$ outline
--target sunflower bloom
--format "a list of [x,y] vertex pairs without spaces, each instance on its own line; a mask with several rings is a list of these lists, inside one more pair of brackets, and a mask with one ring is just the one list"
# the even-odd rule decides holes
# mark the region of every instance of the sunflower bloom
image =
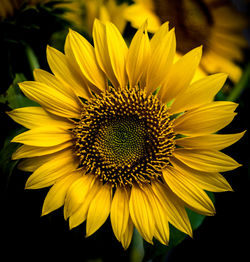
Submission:
[[244,133],[232,134],[213,134],[233,121],[237,104],[230,102],[213,102],[213,98],[223,85],[227,76],[221,73],[205,77],[198,81],[192,81],[201,57],[202,47],[193,49],[173,64],[176,48],[174,29],[169,31],[167,23],[163,24],[150,40],[147,36],[146,23],[136,32],[128,48],[118,29],[110,22],[105,23],[95,20],[93,30],[94,47],[84,38],[75,31],[70,30],[65,43],[65,55],[51,47],[47,48],[47,58],[52,74],[40,69],[34,71],[35,81],[20,82],[20,88],[27,97],[39,103],[42,107],[26,107],[13,110],[9,114],[14,120],[29,129],[11,141],[24,144],[13,154],[13,159],[24,158],[18,167],[25,171],[33,172],[26,182],[26,189],[36,189],[51,186],[43,204],[42,216],[64,205],[64,217],[69,220],[69,225],[71,229],[86,221],[86,236],[90,236],[102,226],[109,216],[114,233],[125,249],[129,246],[135,226],[145,240],[152,244],[154,238],[167,245],[169,240],[169,223],[187,234],[192,236],[192,231],[185,207],[205,215],[214,215],[214,205],[204,190],[216,192],[231,190],[230,186],[219,172],[231,170],[240,166],[236,161],[219,151],[240,139]]
[[204,51],[200,66],[207,73],[226,72],[232,81],[237,82],[241,76],[242,72],[241,68],[234,62],[242,62],[244,58],[242,48],[247,48],[248,44],[243,35],[243,31],[247,26],[247,19],[233,7],[229,0],[220,0],[216,1],[212,0],[181,0],[177,1],[165,0],[142,0],[135,0],[135,3],[127,8],[124,13],[125,18],[131,22],[132,26],[138,28],[147,17],[149,23],[148,30],[152,32],[156,32],[163,22],[170,21],[171,26],[176,26],[177,50],[179,53],[184,54],[193,48],[202,44],[204,48]]

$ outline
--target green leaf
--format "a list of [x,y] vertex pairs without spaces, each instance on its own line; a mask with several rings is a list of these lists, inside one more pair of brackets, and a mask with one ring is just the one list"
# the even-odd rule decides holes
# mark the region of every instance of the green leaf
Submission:
[[5,93],[5,94],[0,95],[0,103],[2,103],[6,104],[12,109],[23,107],[32,106],[39,106],[37,103],[29,99],[23,95],[18,85],[19,82],[22,82],[26,80],[23,74],[16,74],[13,82]]
[[233,88],[230,94],[229,95],[226,99],[228,101],[237,101],[243,92],[248,86],[249,88],[250,76],[250,64],[248,64],[243,72],[243,73],[239,81]]
[[18,162],[18,160],[12,160],[12,155],[17,148],[18,148],[19,144],[15,143],[11,143],[12,138],[26,130],[26,129],[22,127],[11,131],[7,137],[6,138],[4,142],[3,148],[0,151],[0,176],[1,180],[0,187],[0,192],[4,194],[8,188],[9,182],[14,169],[16,166]]

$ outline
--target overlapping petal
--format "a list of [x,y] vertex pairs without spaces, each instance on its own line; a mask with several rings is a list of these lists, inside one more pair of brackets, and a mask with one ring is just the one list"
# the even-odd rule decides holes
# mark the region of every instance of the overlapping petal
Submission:
[[108,217],[110,212],[111,205],[112,199],[112,189],[110,184],[106,184],[101,187],[99,191],[91,202],[88,210],[86,228],[86,236],[90,236],[102,226]]
[[70,96],[68,96],[59,91],[52,86],[53,85],[49,86],[43,83],[31,81],[27,81],[19,84],[20,88],[27,97],[35,101],[40,104],[43,108],[47,110],[51,113],[62,117],[75,118],[79,118],[81,109],[80,105],[78,100],[76,100]]
[[34,172],[28,179],[25,187],[28,189],[36,189],[46,187],[51,185],[55,183],[58,179],[71,174],[76,168],[78,164],[75,158],[72,153],[72,150],[67,149],[57,154],[55,159],[53,158],[46,162],[35,170]]
[[168,69],[170,71],[165,79],[164,83],[159,92],[159,97],[162,101],[164,103],[171,101],[174,98],[188,87],[191,81],[194,76],[201,58],[202,51],[202,47],[197,47],[186,54],[179,59],[172,67]]
[[126,68],[129,80],[129,83],[131,87],[132,87],[138,84],[138,82],[142,76],[146,71],[150,52],[150,48],[148,35],[146,29],[147,31],[147,24],[145,23],[137,32],[133,38],[130,45],[128,52],[126,64]]
[[82,78],[78,71],[65,55],[59,51],[49,46],[47,48],[47,57],[48,63],[54,75],[63,83],[75,90],[76,94],[83,97],[83,98],[87,99],[91,97],[90,91],[88,89],[85,82]]
[[145,186],[144,185],[143,189],[135,185],[136,186],[133,186],[131,190],[131,194],[129,204],[129,209],[131,218],[135,226],[140,233],[147,242],[152,243],[152,239],[154,234],[155,227],[155,223],[152,206],[147,195],[149,193],[147,187]]
[[146,83],[145,90],[147,94],[151,93],[161,86],[166,78],[167,75],[172,65],[175,53],[176,43],[174,29],[173,29],[166,34],[161,36],[160,42],[156,45],[155,46],[151,44],[151,47],[153,47],[151,51],[151,58],[148,64],[147,72],[146,77]]
[[49,126],[53,126],[58,127],[62,129],[69,129],[74,127],[73,123],[64,118],[60,117],[50,114],[47,112],[41,107],[21,107],[23,108],[18,108],[8,112],[8,114],[13,120],[27,128],[30,129],[38,127]]
[[73,54],[74,58],[76,61],[83,74],[88,80],[89,81],[99,89],[103,91],[105,90],[106,86],[106,79],[104,74],[99,67],[96,60],[94,48],[86,39],[76,32],[70,29],[67,39],[69,43],[70,47],[69,47]]
[[246,131],[242,131],[244,132],[233,134],[211,134],[202,136],[190,137],[186,137],[178,139],[176,139],[176,144],[184,148],[202,149],[206,149],[207,148],[212,149],[221,150],[233,144],[243,137]]
[[238,105],[232,102],[212,102],[203,106],[188,111],[175,120],[174,129],[175,132],[185,135],[192,136],[206,135],[209,134],[214,133],[221,129],[227,125],[232,121],[236,114],[234,111]]
[[189,149],[179,148],[181,149],[176,149],[173,154],[174,158],[175,157],[182,162],[192,168],[200,171],[213,172],[223,172],[235,169],[241,165],[235,161],[235,160],[223,153],[219,151],[210,149]]
[[125,231],[128,225],[129,215],[129,197],[128,193],[125,188],[117,187],[112,201],[110,216],[111,222],[112,227],[115,235],[118,240],[121,241],[122,237],[125,233]]
[[207,215],[213,215],[215,212],[213,204],[211,200],[206,193],[195,184],[191,181],[183,174],[181,172],[174,168],[170,167],[167,168],[163,170],[163,175],[164,179],[173,192],[185,202],[191,208],[197,211],[202,214]]
[[13,138],[11,142],[23,143],[23,144],[31,146],[45,147],[49,147],[58,145],[66,142],[72,140],[72,137],[70,133],[60,128],[55,127],[51,126],[53,127],[40,127],[29,130],[20,134]]
[[[170,109],[170,112],[173,114],[192,109],[208,103],[212,102],[215,96],[222,87],[226,80],[227,76],[227,75],[222,73],[218,73],[213,75],[207,76],[193,83],[176,97],[175,100]],[[167,92],[166,91],[166,96],[168,96]]]

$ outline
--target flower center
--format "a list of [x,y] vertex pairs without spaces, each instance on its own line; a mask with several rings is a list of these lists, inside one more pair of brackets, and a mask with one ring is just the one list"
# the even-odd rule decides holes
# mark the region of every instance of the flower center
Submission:
[[160,101],[154,96],[147,96],[137,87],[132,89],[126,88],[118,91],[111,88],[110,91],[94,98],[84,104],[81,119],[77,122],[73,130],[73,134],[75,145],[75,152],[79,159],[79,166],[89,173],[96,175],[99,179],[105,183],[110,183],[114,186],[118,186],[132,185],[135,183],[150,183],[152,179],[156,179],[160,177],[162,168],[169,164],[169,156],[171,156],[174,149],[174,142],[173,121],[169,119],[169,114],[165,105],[161,105]]
[[155,0],[154,2],[156,15],[157,14],[162,22],[169,21],[171,26],[176,26],[176,35],[178,46],[178,50],[183,53],[185,53],[198,46],[202,44],[204,52],[206,52],[208,43],[210,37],[211,31],[211,27],[213,23],[212,15],[204,1],[198,0],[182,0],[178,1],[166,0]]
[[144,121],[140,119],[134,115],[130,116],[122,117],[112,119],[108,123],[104,123],[100,128],[96,138],[96,145],[102,158],[109,162],[118,166],[131,165],[135,162],[142,158],[145,153],[146,141],[146,136],[147,132],[146,127]]

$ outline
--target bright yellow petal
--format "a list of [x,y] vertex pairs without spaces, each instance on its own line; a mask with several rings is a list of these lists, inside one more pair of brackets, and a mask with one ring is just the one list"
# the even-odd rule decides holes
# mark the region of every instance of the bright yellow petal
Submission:
[[204,172],[192,169],[177,159],[173,157],[172,159],[171,157],[171,164],[175,167],[173,168],[177,169],[187,177],[190,181],[198,186],[203,189],[211,192],[215,192],[232,191],[231,187],[224,177],[218,173]]
[[159,92],[159,97],[162,101],[164,103],[171,101],[174,98],[188,87],[191,81],[194,76],[200,61],[202,53],[202,47],[197,47],[189,52],[183,56],[172,66],[171,70],[168,75],[164,82],[164,84],[161,88]]
[[18,135],[11,140],[11,142],[24,143],[22,144],[33,146],[48,147],[58,145],[66,142],[72,140],[72,137],[68,130],[66,131],[60,128],[54,127],[39,127],[31,130],[29,130]]
[[114,73],[111,63],[109,55],[107,42],[106,27],[102,22],[96,19],[95,18],[93,29],[93,36],[94,46],[96,58],[100,67],[107,76],[110,81],[112,82],[113,86],[118,87],[119,83]]
[[114,73],[119,83],[120,87],[124,88],[127,84],[127,78],[125,66],[126,66],[125,61],[126,61],[128,49],[126,44],[122,36],[119,31],[115,26],[115,25],[107,21],[106,26],[106,33],[107,45],[110,59],[113,70]]
[[214,134],[201,136],[193,137],[186,137],[178,139],[175,140],[176,144],[179,146],[186,148],[191,148],[196,149],[194,148],[201,149],[212,149],[221,150],[233,144],[243,137],[246,131],[243,132],[234,134]]
[[51,70],[58,79],[62,82],[71,87],[75,90],[76,94],[80,95],[84,98],[87,99],[91,97],[90,91],[88,89],[84,81],[79,74],[77,69],[74,68],[74,66],[63,53],[49,46],[47,48],[47,57],[48,63],[51,69]]
[[185,175],[180,172],[176,169],[170,166],[163,170],[163,175],[164,179],[173,192],[179,197],[193,209],[198,212],[205,215],[214,215],[215,212],[213,204],[211,200],[205,192],[185,177]]
[[184,135],[193,136],[205,135],[207,134],[214,133],[221,129],[230,123],[233,119],[236,114],[234,111],[238,105],[232,102],[231,102],[213,102],[196,109],[193,109],[185,113],[181,116],[175,120],[174,129],[175,133],[179,133]]
[[134,184],[131,191],[131,195],[129,205],[130,215],[133,222],[135,226],[139,232],[147,242],[152,243],[152,240],[155,228],[155,224],[152,206],[151,205],[147,196],[148,192],[147,188],[143,185],[143,189],[135,185]]
[[50,114],[40,107],[21,107],[23,108],[18,108],[8,112],[8,114],[13,120],[27,128],[30,129],[38,127],[47,126],[52,126],[59,127],[63,129],[69,129],[74,127],[74,124],[66,119]]
[[52,87],[58,91],[62,93],[66,96],[68,96],[75,100],[77,97],[74,91],[73,90],[72,86],[70,86],[66,83],[61,81],[52,74],[44,70],[40,69],[36,69],[33,71],[34,79],[37,81],[45,84],[48,86]]
[[51,113],[59,116],[73,118],[79,118],[81,109],[79,102],[53,88],[52,86],[48,86],[42,83],[33,81],[26,81],[19,84],[19,86],[25,95],[32,100],[37,102],[47,110]]
[[223,172],[227,171],[232,170],[240,166],[242,166],[230,157],[225,154],[221,152],[216,150],[192,149],[185,149],[179,148],[181,149],[176,149],[173,154],[173,156],[188,166],[192,168],[200,171],[209,172]]
[[166,213],[168,217],[169,222],[173,225],[178,229],[182,231],[191,236],[192,236],[192,230],[190,222],[185,209],[183,203],[167,186],[155,181],[156,182],[152,182],[152,188],[154,192],[154,193],[159,200],[165,210]]
[[101,70],[97,64],[97,63],[93,46],[89,43],[86,39],[76,32],[72,30],[70,30],[68,36],[69,45],[70,45],[73,54],[81,70],[81,71],[88,80],[94,85],[101,90],[104,91],[106,86],[106,79],[104,74]]
[[97,178],[93,183],[93,184],[86,197],[84,201],[80,207],[69,217],[69,225],[70,229],[71,229],[77,226],[86,220],[89,207],[90,204],[93,199],[99,191],[103,185],[102,184]]
[[91,235],[99,229],[104,223],[108,217],[110,212],[111,205],[112,199],[112,190],[111,185],[107,184],[106,184],[101,187],[99,192],[96,195],[90,204],[87,216],[86,231],[86,237],[90,236]]
[[227,74],[220,73],[212,75],[208,76],[207,76],[195,82],[184,91],[179,93],[179,94],[175,99],[174,103],[172,104],[170,109],[170,113],[174,114],[177,113],[187,110],[189,110],[207,103],[212,102],[215,96],[222,87],[226,80],[227,76]]
[[83,171],[82,172],[82,176],[71,185],[66,195],[65,199],[64,212],[64,216],[66,220],[69,216],[70,216],[78,209],[85,199],[88,192],[91,188],[93,184],[94,180],[94,176],[92,175],[85,175]]
[[150,45],[153,51],[154,50],[155,50],[160,43],[162,39],[164,39],[169,32],[169,23],[168,21],[164,23],[163,23],[157,31],[153,36],[151,40],[150,41]]
[[66,175],[68,175],[77,168],[78,164],[76,160],[73,155],[72,150],[65,150],[57,154],[55,158],[52,157],[50,160],[42,165],[37,169],[35,171],[28,179],[25,186],[26,189],[36,189],[46,187],[51,185],[56,182],[59,178],[61,178]]
[[126,226],[125,232],[124,233],[121,237],[121,242],[124,249],[126,250],[129,246],[131,242],[133,234],[134,228],[134,227],[133,223],[130,217],[129,216],[128,222]]
[[117,187],[112,201],[110,214],[111,224],[115,235],[118,240],[121,241],[122,237],[122,236],[125,232],[126,228],[128,224],[129,214],[129,198],[128,193],[125,189],[121,187]]
[[155,221],[155,226],[154,237],[162,243],[162,244],[167,245],[168,245],[169,239],[169,228],[167,212],[165,208],[164,207],[164,203],[161,202],[157,197],[152,190],[151,185],[147,185],[149,194],[147,195],[151,204],[153,208],[154,219]]
[[130,86],[133,87],[138,84],[138,82],[147,67],[146,65],[147,65],[149,57],[149,48],[150,50],[148,34],[146,30],[147,24],[146,26],[146,22],[136,33],[131,42],[128,52],[126,67],[127,72]]
[[161,86],[166,78],[166,76],[170,70],[172,64],[176,49],[176,41],[175,36],[174,29],[170,30],[166,35],[162,36],[158,44],[154,49],[152,47],[151,59],[148,65],[146,80],[146,85],[145,89],[147,93],[150,93],[154,91],[160,86]]
[[68,189],[73,182],[81,176],[79,172],[75,172],[70,175],[64,177],[56,182],[49,191],[44,201],[43,207],[42,210],[42,216],[47,214],[63,206],[66,194]]
[[16,160],[22,158],[27,158],[42,156],[54,153],[60,151],[73,145],[72,141],[69,141],[55,146],[49,147],[41,147],[33,146],[23,145],[20,147],[13,153],[12,158],[14,160]]

